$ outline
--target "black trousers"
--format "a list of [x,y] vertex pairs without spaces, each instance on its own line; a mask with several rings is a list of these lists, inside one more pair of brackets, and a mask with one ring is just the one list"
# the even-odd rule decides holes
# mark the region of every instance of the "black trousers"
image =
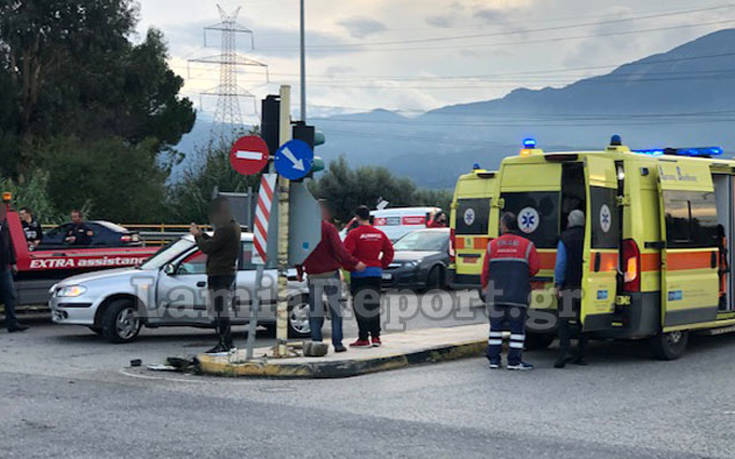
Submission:
[[216,331],[219,337],[220,343],[229,347],[233,347],[233,342],[231,328],[231,320],[232,300],[234,295],[235,281],[235,275],[220,275],[216,276],[208,276],[208,289],[210,297],[210,303],[213,307],[215,315],[215,323]]
[[[578,338],[578,346],[576,355],[573,357],[580,358],[584,357],[587,341],[587,336],[583,333],[580,318],[581,299],[574,292],[579,292],[579,289],[561,291],[560,307],[558,321],[559,355],[559,359],[564,359],[571,356],[570,351],[572,336],[576,334]],[[576,322],[576,327],[572,322]]]
[[381,301],[381,277],[356,277],[352,276],[350,286],[352,297],[354,310],[358,326],[360,340],[367,340],[370,335],[374,338],[379,338],[381,329],[380,311]]

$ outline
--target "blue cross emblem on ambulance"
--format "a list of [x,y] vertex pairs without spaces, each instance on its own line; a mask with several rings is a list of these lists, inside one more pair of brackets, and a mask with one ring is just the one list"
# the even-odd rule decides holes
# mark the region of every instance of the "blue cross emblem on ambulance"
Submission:
[[527,234],[533,233],[538,227],[540,223],[540,218],[538,212],[532,207],[527,207],[522,209],[519,213],[517,218],[518,226],[520,230]]

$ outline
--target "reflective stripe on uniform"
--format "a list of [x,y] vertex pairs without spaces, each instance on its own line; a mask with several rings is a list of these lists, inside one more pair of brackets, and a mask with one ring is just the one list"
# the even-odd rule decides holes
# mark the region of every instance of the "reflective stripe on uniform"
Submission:
[[519,262],[523,263],[528,264],[528,259],[524,258],[510,257],[504,257],[502,258],[494,258],[490,259],[489,263],[502,262],[510,261],[515,262]]
[[512,341],[509,343],[509,347],[515,349],[523,349],[524,345],[522,342],[518,342]]
[[488,339],[488,344],[492,346],[495,345],[502,345],[503,340],[501,339],[490,339],[489,341]]
[[510,337],[511,340],[518,341],[524,341],[525,339],[525,334],[511,334]]
[[502,332],[498,331],[490,331],[489,336],[491,338],[495,337],[500,338],[502,338]]

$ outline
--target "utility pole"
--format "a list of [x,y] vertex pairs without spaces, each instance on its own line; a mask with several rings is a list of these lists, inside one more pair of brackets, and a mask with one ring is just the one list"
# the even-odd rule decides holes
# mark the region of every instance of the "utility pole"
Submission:
[[[278,288],[276,314],[276,345],[274,351],[274,358],[284,358],[288,356],[287,342],[288,338],[288,299],[287,290],[289,259],[289,204],[290,182],[281,175],[278,179],[278,258]],[[283,145],[292,138],[290,107],[291,97],[291,86],[285,85],[280,87],[279,145]]]
[[306,78],[305,55],[305,0],[300,0],[300,108],[301,121],[306,122]]

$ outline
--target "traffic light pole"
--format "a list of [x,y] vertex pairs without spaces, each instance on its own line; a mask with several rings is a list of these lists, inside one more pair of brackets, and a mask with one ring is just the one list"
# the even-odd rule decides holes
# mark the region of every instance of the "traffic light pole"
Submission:
[[306,121],[306,81],[305,50],[305,0],[300,0],[300,106],[301,114],[300,112],[301,121]]
[[[288,304],[287,287],[288,277],[289,211],[290,181],[281,176],[278,179],[278,253],[278,293],[276,313],[276,345],[274,351],[274,358],[284,358],[288,356],[287,342],[288,336]],[[290,112],[291,86],[285,85],[280,87],[279,146],[292,139],[291,121]]]

